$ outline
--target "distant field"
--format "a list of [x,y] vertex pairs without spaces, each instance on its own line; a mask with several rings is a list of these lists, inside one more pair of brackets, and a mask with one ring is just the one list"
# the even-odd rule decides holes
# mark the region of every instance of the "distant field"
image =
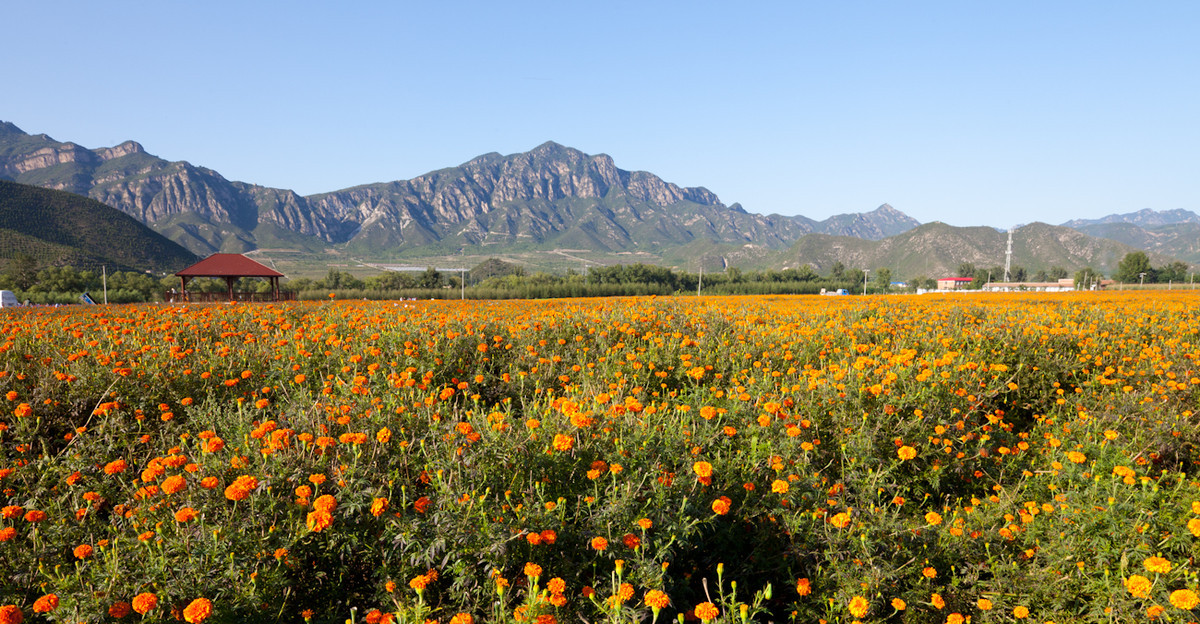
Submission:
[[224,622],[647,622],[697,619],[703,622],[1113,622],[1197,620],[1200,531],[1200,326],[1192,292],[1141,292],[862,297],[667,297],[525,301],[319,302],[293,304],[149,305],[5,310],[0,357],[0,615],[4,622],[165,620]]

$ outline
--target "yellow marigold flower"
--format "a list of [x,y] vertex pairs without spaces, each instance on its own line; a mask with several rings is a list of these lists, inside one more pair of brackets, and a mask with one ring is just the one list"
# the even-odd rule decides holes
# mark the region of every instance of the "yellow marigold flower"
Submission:
[[956,612],[957,613],[952,613],[947,617],[946,624],[964,624],[965,618],[961,614]]
[[1181,589],[1175,591],[1170,594],[1169,599],[1170,603],[1177,608],[1183,610],[1191,610],[1200,604],[1200,598],[1195,591],[1188,589]]
[[718,608],[710,602],[702,602],[694,608],[694,615],[703,622],[708,622],[718,617],[720,612]]
[[1154,620],[1161,616],[1165,612],[1165,608],[1160,605],[1153,605],[1148,607],[1146,611],[1147,617],[1152,620]]
[[915,458],[917,454],[915,448],[906,445],[901,447],[897,450],[897,454],[900,459],[905,461],[910,460]]
[[931,511],[927,513],[924,517],[926,522],[931,525],[939,525],[944,520],[940,514]]
[[1132,575],[1125,580],[1125,587],[1130,594],[1137,598],[1144,598],[1148,596],[1153,583],[1146,577],[1139,575]]
[[1013,609],[1013,616],[1017,619],[1024,619],[1028,617],[1030,613],[1027,607],[1022,606],[1018,606]]
[[713,473],[713,468],[711,464],[705,461],[698,461],[693,464],[693,471],[700,477],[711,477]]
[[789,485],[786,481],[777,479],[773,481],[771,486],[772,492],[779,494],[785,494],[789,489]]
[[983,611],[992,610],[993,604],[989,599],[985,598],[981,598],[977,600],[976,605],[979,610]]
[[850,523],[850,515],[844,511],[831,517],[829,522],[836,528],[844,528]]
[[1081,464],[1087,461],[1087,457],[1082,453],[1076,451],[1072,451],[1067,453],[1067,459],[1073,463]]
[[862,618],[867,614],[870,605],[866,598],[861,596],[855,596],[848,602],[848,611],[856,618]]
[[1153,556],[1144,560],[1143,564],[1146,570],[1153,573],[1162,574],[1168,574],[1172,568],[1172,564],[1165,558],[1157,556]]
[[571,450],[574,445],[574,438],[561,434],[556,434],[553,440],[553,445],[554,449],[563,452]]

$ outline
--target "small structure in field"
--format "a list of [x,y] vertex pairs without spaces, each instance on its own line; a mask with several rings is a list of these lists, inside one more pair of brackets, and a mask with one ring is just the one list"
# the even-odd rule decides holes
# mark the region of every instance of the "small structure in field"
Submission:
[[[196,293],[191,293],[186,289],[190,280],[199,277],[220,278],[225,280],[227,285],[227,297],[229,301],[265,299],[273,301],[280,300],[279,278],[286,277],[281,273],[241,254],[227,253],[217,253],[176,273],[181,281],[181,296],[183,301],[191,301]],[[235,293],[233,289],[234,282],[243,277],[267,278],[271,286],[269,296],[264,296],[259,293]]]
[[945,278],[939,278],[937,281],[937,290],[957,290],[963,288],[968,285],[973,281],[973,278],[961,277],[949,277]]

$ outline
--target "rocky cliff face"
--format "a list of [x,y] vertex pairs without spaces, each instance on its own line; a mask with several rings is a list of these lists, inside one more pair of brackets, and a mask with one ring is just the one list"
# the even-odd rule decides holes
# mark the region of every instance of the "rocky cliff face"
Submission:
[[364,255],[387,255],[429,245],[456,250],[466,246],[580,248],[614,251],[632,249],[656,250],[697,240],[784,248],[805,233],[817,231],[879,239],[897,228],[915,226],[915,222],[886,205],[868,215],[844,215],[819,223],[800,217],[763,216],[746,212],[737,205],[727,207],[707,189],[679,187],[647,172],[621,170],[608,155],[590,155],[549,141],[524,154],[485,154],[466,163],[408,180],[362,186],[306,197],[291,191],[226,180],[217,172],[183,162],[171,162],[152,156],[134,141],[92,150],[43,135],[30,136],[11,124],[0,122],[0,177],[86,195],[117,208],[185,244],[195,253],[211,253],[227,245],[252,247],[263,224],[332,244],[344,244]]

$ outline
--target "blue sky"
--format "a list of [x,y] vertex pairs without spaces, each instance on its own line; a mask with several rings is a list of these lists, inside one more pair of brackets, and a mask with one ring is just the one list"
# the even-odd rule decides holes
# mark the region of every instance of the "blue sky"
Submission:
[[24,129],[95,148],[135,138],[154,154],[215,169],[226,177],[311,194],[372,182],[409,178],[490,152],[516,153],[551,139],[589,153],[609,153],[620,168],[649,171],[682,186],[703,186],[755,213],[802,214],[817,219],[889,203],[919,220],[1002,227],[1035,221],[1058,222],[1142,209],[1200,209],[1196,151],[1200,143],[1200,3],[1194,2],[697,2],[169,2],[19,0],[6,6],[5,65],[0,117]]

